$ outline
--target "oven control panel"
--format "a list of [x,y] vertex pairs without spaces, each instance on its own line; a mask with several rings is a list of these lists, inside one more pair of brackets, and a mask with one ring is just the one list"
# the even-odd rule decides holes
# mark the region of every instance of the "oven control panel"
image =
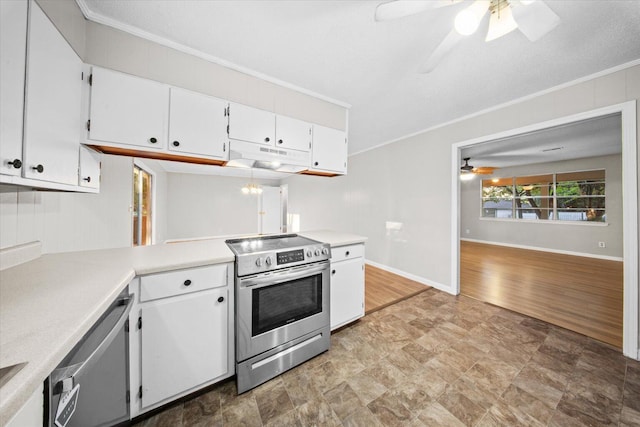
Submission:
[[277,253],[277,265],[287,264],[295,262],[304,261],[304,249],[299,249],[295,250]]
[[[243,277],[248,275],[266,273],[273,271],[329,260],[331,256],[331,250],[329,244],[314,241],[307,239],[311,244],[286,247],[284,243],[275,239],[256,239],[244,240],[226,242],[236,255],[236,264],[235,269],[236,277]],[[304,239],[296,237],[297,240]]]

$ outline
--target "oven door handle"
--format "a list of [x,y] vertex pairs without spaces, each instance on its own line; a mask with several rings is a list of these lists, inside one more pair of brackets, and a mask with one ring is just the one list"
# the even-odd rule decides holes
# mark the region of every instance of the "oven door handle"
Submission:
[[239,287],[249,287],[273,285],[309,276],[329,269],[329,261],[309,267],[304,267],[297,270],[293,269],[274,273],[258,277],[252,277],[244,279],[240,279]]

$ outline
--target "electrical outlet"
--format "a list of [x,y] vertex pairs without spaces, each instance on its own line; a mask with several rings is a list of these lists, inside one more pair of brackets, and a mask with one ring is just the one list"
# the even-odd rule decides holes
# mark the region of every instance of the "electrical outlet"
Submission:
[[601,242],[603,241],[599,242],[598,243],[598,247],[601,248],[605,248],[606,246],[605,242]]

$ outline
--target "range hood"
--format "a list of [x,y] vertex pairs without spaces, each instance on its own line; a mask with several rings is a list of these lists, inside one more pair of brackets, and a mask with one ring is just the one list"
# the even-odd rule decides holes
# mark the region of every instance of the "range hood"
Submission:
[[294,150],[277,148],[272,146],[256,144],[238,140],[229,140],[230,147],[229,160],[226,165],[233,167],[256,168],[266,169],[279,172],[298,173],[307,170],[310,164],[310,152],[306,152]]

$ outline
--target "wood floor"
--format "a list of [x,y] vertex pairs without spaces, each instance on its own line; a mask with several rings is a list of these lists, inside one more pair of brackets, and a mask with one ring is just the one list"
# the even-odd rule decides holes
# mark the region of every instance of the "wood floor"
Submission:
[[622,348],[623,280],[623,263],[621,262],[527,250],[472,242],[460,241],[460,282],[461,294],[483,301],[557,325],[602,341],[618,348]]
[[365,266],[365,313],[368,314],[418,294],[431,288],[425,285],[372,266],[367,264]]

